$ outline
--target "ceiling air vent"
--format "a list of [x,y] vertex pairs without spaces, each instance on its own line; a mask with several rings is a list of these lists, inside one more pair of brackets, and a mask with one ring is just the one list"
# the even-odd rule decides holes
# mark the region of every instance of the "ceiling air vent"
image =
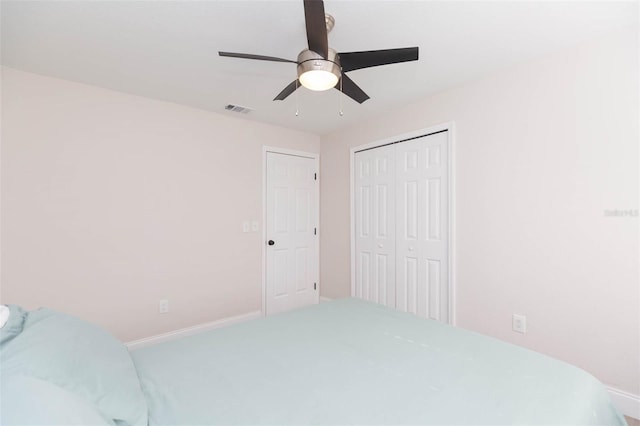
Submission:
[[225,110],[233,112],[241,113],[246,114],[252,111],[252,109],[247,107],[236,105],[230,104],[225,105]]

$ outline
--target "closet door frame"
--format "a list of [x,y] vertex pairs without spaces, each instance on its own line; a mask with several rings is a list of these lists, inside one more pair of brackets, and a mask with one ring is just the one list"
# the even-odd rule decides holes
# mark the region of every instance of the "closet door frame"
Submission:
[[455,125],[452,121],[402,134],[350,148],[350,241],[351,273],[351,296],[354,297],[356,293],[356,264],[355,241],[356,237],[355,210],[355,152],[391,144],[440,132],[447,131],[448,159],[448,189],[447,194],[449,210],[448,215],[448,256],[449,260],[448,265],[449,286],[448,290],[449,302],[449,324],[456,325],[456,286],[455,267],[456,263],[455,250],[455,166]]

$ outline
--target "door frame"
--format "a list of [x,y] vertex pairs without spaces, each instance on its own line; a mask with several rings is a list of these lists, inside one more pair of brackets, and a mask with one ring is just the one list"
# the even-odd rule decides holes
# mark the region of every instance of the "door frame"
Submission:
[[436,125],[353,147],[350,150],[350,253],[351,281],[351,296],[355,297],[355,178],[355,153],[361,150],[375,148],[388,144],[399,143],[404,140],[416,138],[440,132],[447,131],[448,153],[448,184],[447,198],[449,210],[448,219],[448,254],[449,260],[448,264],[449,286],[448,290],[449,302],[449,324],[456,325],[456,281],[455,272],[456,268],[455,247],[455,158],[455,123],[451,121]]
[[316,203],[317,233],[315,241],[316,257],[315,261],[317,266],[315,281],[318,287],[316,293],[316,297],[315,304],[319,303],[320,285],[320,249],[319,245],[320,235],[320,184],[319,163],[320,155],[317,153],[288,149],[271,146],[263,146],[262,155],[262,167],[263,171],[262,184],[262,236],[261,240],[262,264],[262,286],[261,284],[262,296],[261,315],[266,317],[266,286],[267,270],[266,266],[267,224],[267,153],[273,153],[308,158],[313,159],[317,175],[316,184]]

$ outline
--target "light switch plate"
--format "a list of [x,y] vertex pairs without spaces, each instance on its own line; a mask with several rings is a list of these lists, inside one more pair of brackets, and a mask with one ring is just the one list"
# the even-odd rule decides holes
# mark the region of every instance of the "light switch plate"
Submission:
[[250,222],[248,221],[243,221],[243,232],[245,233],[250,232]]
[[254,232],[258,232],[259,230],[259,222],[257,221],[252,221],[251,224],[251,230]]

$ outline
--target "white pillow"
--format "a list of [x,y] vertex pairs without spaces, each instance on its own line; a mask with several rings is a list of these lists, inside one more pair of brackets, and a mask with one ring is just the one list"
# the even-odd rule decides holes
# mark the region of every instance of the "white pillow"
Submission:
[[104,418],[96,407],[88,401],[49,382],[33,377],[18,375],[3,378],[1,384],[2,398],[0,402],[0,421],[3,425],[20,426],[56,425],[63,426],[114,426],[114,422]]
[[4,305],[0,305],[0,328],[3,328],[4,326],[7,322],[9,318],[10,310],[8,306]]
[[[2,385],[10,376],[28,376],[54,385],[92,404],[109,421],[130,426],[148,426],[147,406],[133,362],[126,347],[103,329],[74,317],[43,308],[27,313],[19,333],[11,336],[9,332],[13,329],[13,325],[20,316],[21,309],[11,304],[11,316],[9,322],[0,333],[0,339],[7,334],[10,340],[0,341],[0,372]],[[0,424],[8,424],[1,420]]]

